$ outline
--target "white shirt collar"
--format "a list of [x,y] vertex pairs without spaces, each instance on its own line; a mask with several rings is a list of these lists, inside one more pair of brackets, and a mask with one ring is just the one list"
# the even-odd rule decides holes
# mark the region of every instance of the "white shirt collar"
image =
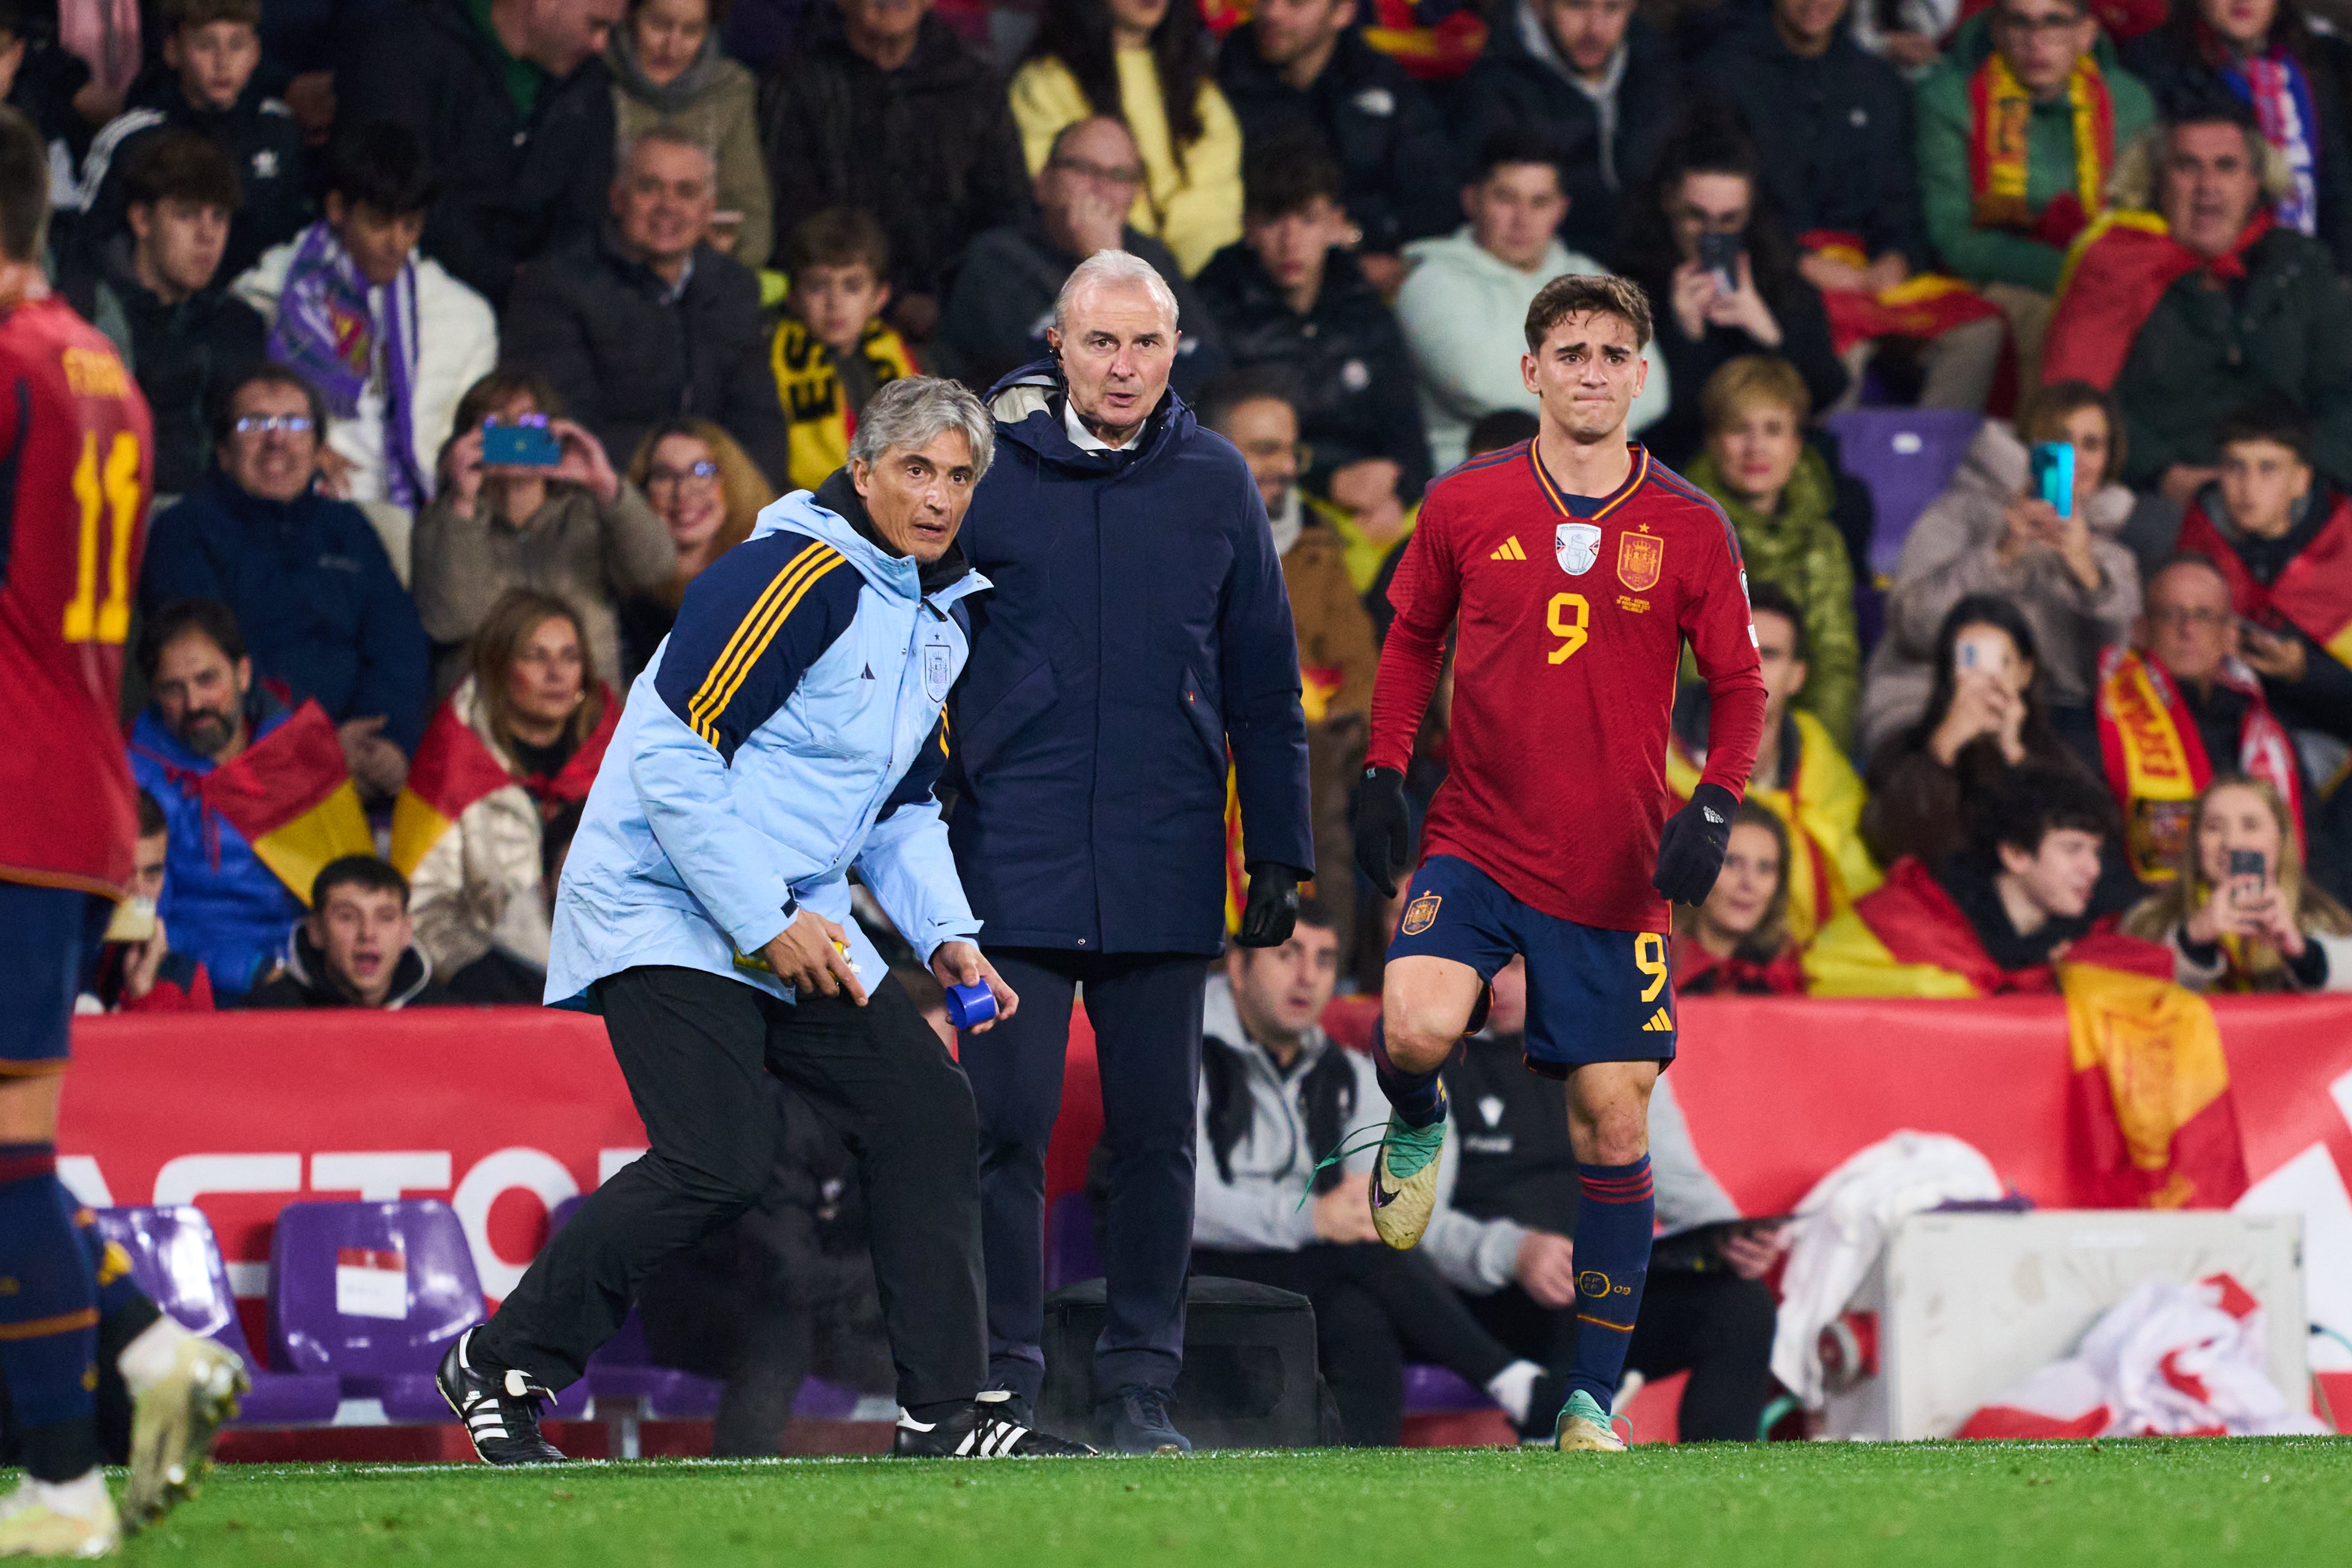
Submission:
[[1066,433],[1074,444],[1082,451],[1097,452],[1109,452],[1126,449],[1117,447],[1095,436],[1076,414],[1074,405],[1066,394],[1064,420]]

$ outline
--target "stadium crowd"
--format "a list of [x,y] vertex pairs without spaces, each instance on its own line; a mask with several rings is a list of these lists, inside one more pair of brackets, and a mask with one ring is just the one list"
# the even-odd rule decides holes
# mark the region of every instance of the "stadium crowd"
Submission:
[[[1096,251],[1126,250],[1164,278],[1181,310],[1172,393],[1242,453],[1262,498],[1298,640],[1318,878],[1287,944],[1229,955],[1205,1001],[1194,1268],[1309,1294],[1349,1440],[1396,1442],[1405,1359],[1443,1362],[1542,1433],[1562,1397],[1550,1371],[1573,1300],[1574,1166],[1560,1096],[1517,1069],[1524,1003],[1500,983],[1483,1034],[1448,1071],[1454,1104],[1499,1107],[1448,1146],[1445,1211],[1417,1254],[1371,1238],[1361,1161],[1309,1173],[1376,1097],[1370,1062],[1323,1032],[1334,994],[1378,994],[1379,954],[1402,914],[1351,869],[1348,823],[1395,565],[1433,474],[1533,435],[1535,401],[1515,373],[1528,303],[1559,273],[1617,271],[1647,290],[1659,325],[1633,431],[1718,503],[1740,542],[1769,700],[1765,736],[1714,895],[1677,916],[1672,970],[1679,990],[1947,996],[2048,990],[2066,944],[2113,927],[2169,946],[2179,984],[2199,990],[2352,990],[2352,10],[2328,0],[0,0],[0,86],[49,142],[58,285],[121,349],[156,416],[155,497],[124,717],[141,798],[141,891],[161,919],[110,945],[85,1008],[414,1006],[539,1001],[563,857],[627,694],[702,574],[779,494],[824,485],[877,387],[920,371],[990,388],[1040,361],[1063,280]],[[1691,1368],[1685,1435],[1751,1437],[1766,1398],[1773,1240],[1735,1230],[1717,1270],[1654,1272],[1630,1364],[1651,1374]],[[1874,506],[1824,416],[1903,405],[1983,415],[1957,473],[1874,573]],[[1738,1218],[1685,1138],[1663,1079],[1652,1114],[1662,1224],[1673,1230]],[[1685,685],[1662,777],[1685,797],[1706,766],[1706,693]],[[944,1036],[942,993],[869,899],[859,912]],[[1445,776],[1443,688],[1408,780],[1417,807]],[[2044,483],[2034,452],[2071,446],[2071,489]]]

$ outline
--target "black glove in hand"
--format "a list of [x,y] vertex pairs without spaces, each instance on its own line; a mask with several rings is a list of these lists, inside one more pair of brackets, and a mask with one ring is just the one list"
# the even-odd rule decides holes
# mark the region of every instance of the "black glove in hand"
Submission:
[[1661,834],[1654,888],[1671,901],[1696,906],[1706,901],[1721,870],[1738,801],[1723,787],[1703,783],[1696,786],[1689,802],[1665,822]]
[[1247,867],[1249,880],[1248,892],[1236,941],[1245,948],[1277,948],[1291,938],[1299,907],[1298,873],[1292,868],[1273,862],[1257,862]]
[[1400,874],[1408,868],[1411,847],[1411,822],[1403,788],[1404,775],[1393,768],[1373,767],[1365,769],[1353,793],[1350,805],[1350,826],[1357,866],[1384,898],[1393,898]]

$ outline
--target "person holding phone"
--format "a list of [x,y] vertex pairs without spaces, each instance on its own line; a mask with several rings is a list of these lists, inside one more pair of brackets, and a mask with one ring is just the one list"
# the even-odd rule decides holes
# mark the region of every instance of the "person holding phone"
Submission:
[[628,596],[661,590],[678,570],[678,551],[666,524],[639,489],[618,475],[597,437],[567,417],[554,391],[536,376],[501,370],[477,382],[461,401],[440,461],[441,480],[435,499],[418,516],[413,539],[413,587],[418,613],[436,647],[436,690],[447,691],[467,675],[467,646],[499,597],[509,588],[525,587],[562,598],[575,607],[596,668],[621,668],[617,604]]
[[[2101,648],[2127,639],[2141,602],[2141,579],[2135,557],[2117,539],[2133,514],[2134,497],[2117,479],[2125,453],[2121,423],[2108,396],[2084,382],[2048,385],[2025,401],[2014,424],[1990,420],[1978,431],[1958,472],[1906,533],[1885,607],[1885,634],[1872,653],[1866,672],[1859,731],[1864,748],[1874,748],[1917,719],[1929,701],[1938,632],[1955,605],[1971,594],[1997,595],[2017,606],[2034,635],[2055,726],[2062,736],[2087,735]],[[2037,485],[2031,454],[2037,446],[2063,443],[2072,449],[2074,471],[2061,507]]]
[[2298,993],[2352,989],[2352,911],[2306,879],[2299,837],[2282,796],[2269,783],[2237,773],[2218,775],[2200,795],[2171,881],[2131,910],[2122,922],[2125,932],[2166,943],[2173,954],[2179,984],[2199,991]]

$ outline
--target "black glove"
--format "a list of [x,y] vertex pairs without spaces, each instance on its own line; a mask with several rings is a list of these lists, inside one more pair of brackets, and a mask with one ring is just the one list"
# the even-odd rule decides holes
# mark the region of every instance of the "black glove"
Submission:
[[1654,888],[1671,901],[1696,906],[1707,899],[1721,869],[1738,801],[1723,787],[1703,783],[1696,786],[1689,802],[1665,822],[1661,834]]
[[1404,775],[1393,768],[1370,767],[1363,772],[1350,799],[1350,826],[1357,866],[1386,899],[1394,897],[1399,875],[1410,867],[1411,823],[1403,788]]
[[1301,876],[1295,868],[1274,862],[1259,862],[1248,865],[1249,887],[1236,942],[1247,948],[1275,948],[1287,942],[1293,933],[1299,905],[1297,887]]

